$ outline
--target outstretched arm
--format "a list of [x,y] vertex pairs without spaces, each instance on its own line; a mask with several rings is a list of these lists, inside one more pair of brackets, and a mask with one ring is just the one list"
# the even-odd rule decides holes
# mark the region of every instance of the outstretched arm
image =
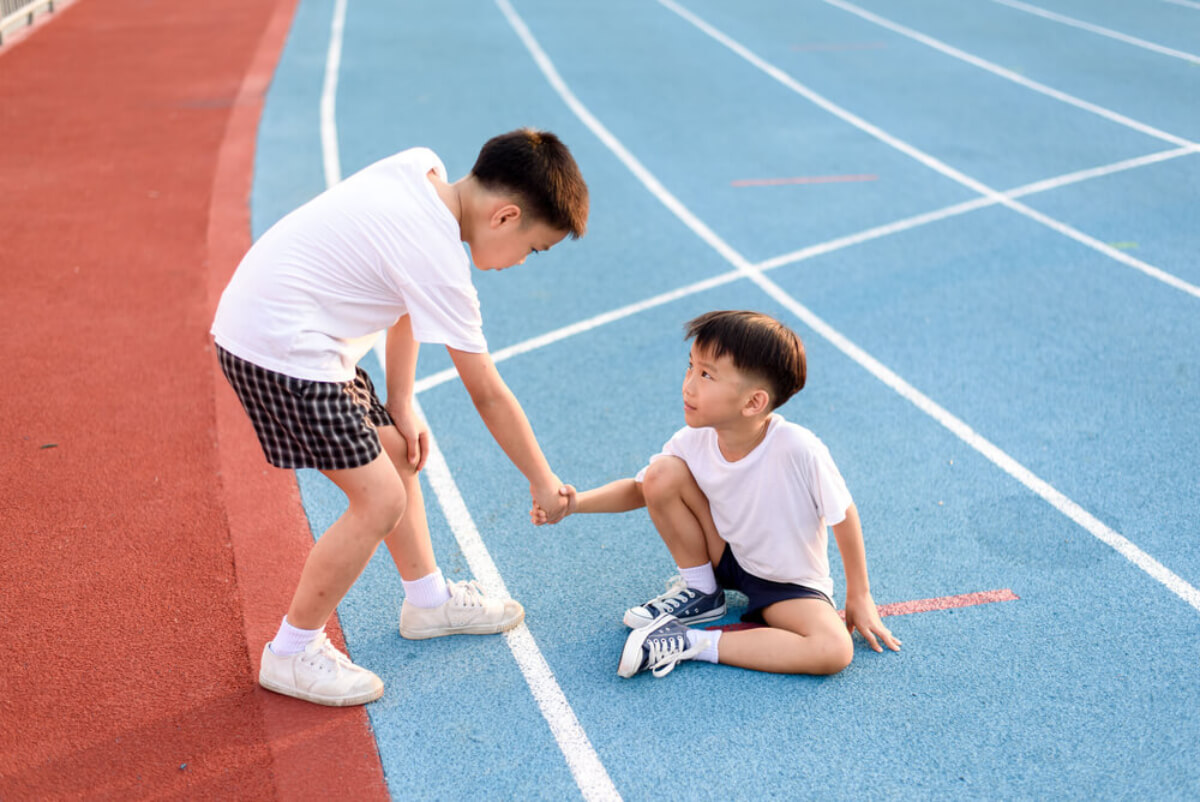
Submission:
[[590,513],[620,513],[646,506],[641,484],[633,479],[621,479],[579,494],[576,507],[571,512]]
[[472,353],[448,348],[451,358],[481,418],[496,441],[508,457],[529,482],[533,500],[548,512],[548,522],[555,523],[567,514],[568,497],[559,492],[564,485],[552,471],[535,437],[532,429],[519,403],[502,379],[488,353]]
[[832,527],[844,565],[847,590],[846,594],[845,615],[846,626],[851,632],[856,628],[872,648],[879,653],[883,651],[877,639],[882,640],[891,650],[898,651],[901,644],[883,624],[870,591],[862,530],[856,506],[852,504],[847,510],[845,519]]
[[[645,502],[640,483],[632,479],[620,479],[599,487],[578,494],[573,486],[567,485],[559,491],[568,499],[567,515],[574,513],[613,513],[624,512],[644,507]],[[531,510],[531,522],[539,526],[550,522],[544,510],[535,502]]]

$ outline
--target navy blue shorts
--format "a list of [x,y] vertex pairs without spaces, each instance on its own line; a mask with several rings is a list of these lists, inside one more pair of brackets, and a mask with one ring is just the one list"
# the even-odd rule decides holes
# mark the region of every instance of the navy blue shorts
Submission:
[[761,578],[746,571],[737,561],[727,544],[720,560],[714,571],[717,580],[722,588],[740,591],[749,598],[748,610],[740,617],[743,622],[766,623],[761,612],[767,607],[777,602],[793,599],[813,598],[822,600],[833,606],[832,600],[819,590],[795,584],[777,582]]

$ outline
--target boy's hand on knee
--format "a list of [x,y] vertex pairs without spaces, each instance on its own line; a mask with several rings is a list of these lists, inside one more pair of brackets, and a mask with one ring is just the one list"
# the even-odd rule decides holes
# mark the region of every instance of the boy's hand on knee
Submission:
[[883,648],[879,644],[880,639],[892,651],[899,651],[902,642],[895,638],[887,627],[883,624],[874,601],[869,594],[859,596],[847,597],[845,609],[845,621],[848,631],[852,632],[856,629],[875,652],[882,652]]
[[389,407],[389,413],[392,417],[397,430],[406,441],[407,451],[407,461],[414,471],[419,472],[424,466],[428,458],[429,446],[429,429],[424,420],[418,416],[410,405],[400,405],[395,408]]

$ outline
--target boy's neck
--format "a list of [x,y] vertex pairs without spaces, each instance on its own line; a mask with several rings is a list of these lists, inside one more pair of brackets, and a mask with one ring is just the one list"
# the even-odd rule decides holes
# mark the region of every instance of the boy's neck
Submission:
[[471,177],[467,176],[451,184],[441,179],[434,170],[430,170],[426,175],[441,200],[457,221],[461,231],[464,227],[464,202],[469,193],[468,183],[472,181]]
[[771,412],[762,415],[737,420],[727,425],[715,427],[718,439],[718,446],[723,457],[730,462],[736,462],[746,457],[764,440],[770,424]]

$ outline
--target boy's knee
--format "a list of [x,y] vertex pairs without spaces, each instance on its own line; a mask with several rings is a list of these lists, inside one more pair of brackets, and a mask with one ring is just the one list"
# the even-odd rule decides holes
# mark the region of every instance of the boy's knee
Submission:
[[406,496],[402,487],[398,486],[395,491],[377,493],[370,496],[366,504],[360,509],[359,514],[366,526],[378,539],[382,540],[399,524],[406,510]]
[[836,636],[825,639],[822,643],[820,673],[826,675],[837,674],[849,666],[854,656],[854,648],[852,639],[848,632],[842,632]]
[[647,467],[642,484],[643,494],[648,505],[680,497],[685,486],[693,480],[689,469],[684,461],[675,457],[666,456],[656,459]]

